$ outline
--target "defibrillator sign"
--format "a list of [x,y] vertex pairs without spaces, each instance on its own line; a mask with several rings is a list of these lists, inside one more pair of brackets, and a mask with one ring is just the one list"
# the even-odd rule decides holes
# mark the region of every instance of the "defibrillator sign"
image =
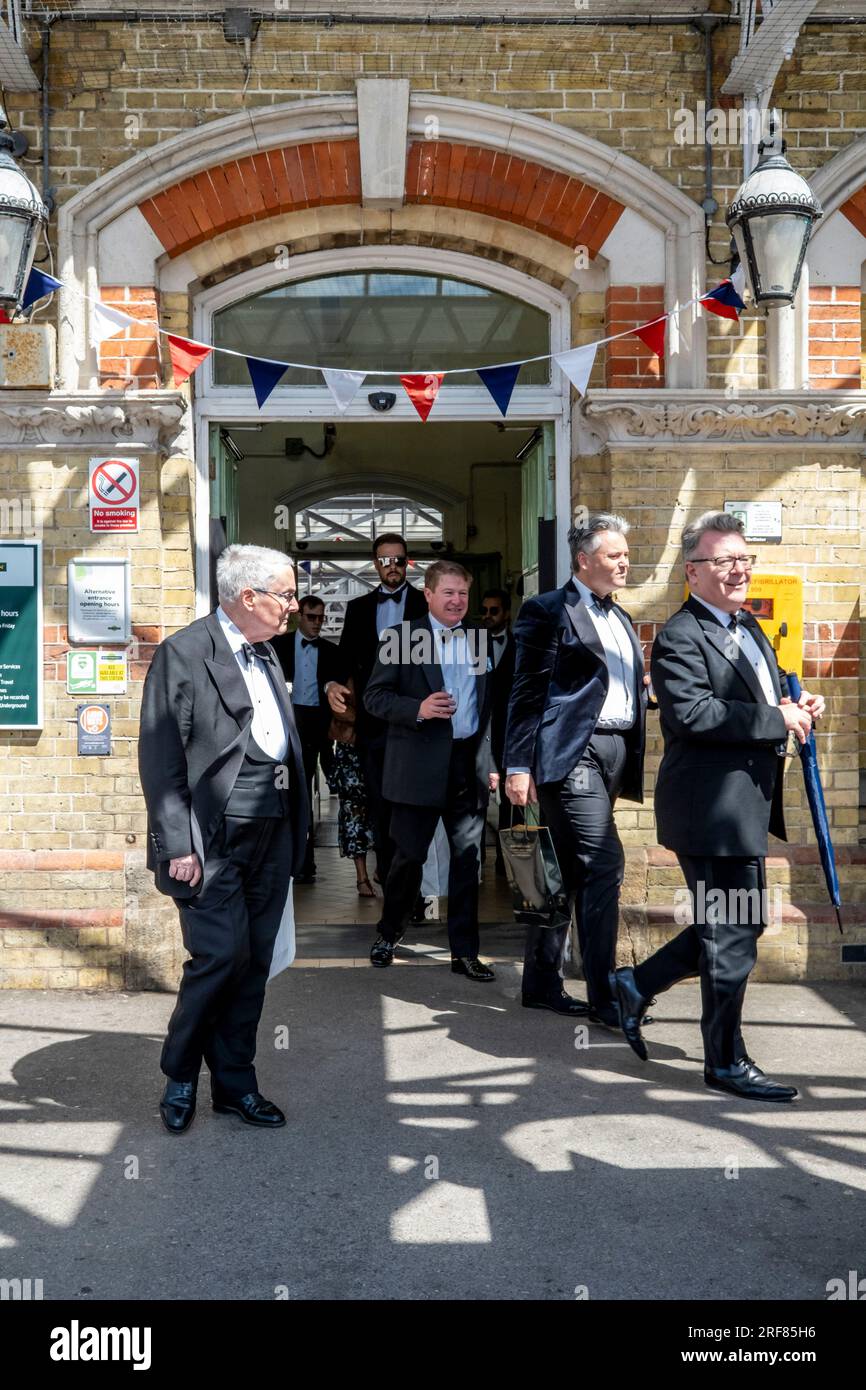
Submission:
[[137,532],[139,528],[139,467],[138,460],[106,457],[90,458],[89,467],[89,507],[91,532]]

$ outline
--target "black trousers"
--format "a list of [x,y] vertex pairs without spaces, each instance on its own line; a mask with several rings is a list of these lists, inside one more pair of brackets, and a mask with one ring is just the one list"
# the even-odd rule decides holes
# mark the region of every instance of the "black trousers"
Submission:
[[747,1054],[741,1031],[741,1015],[748,978],[757,959],[757,942],[766,925],[766,891],[765,860],[761,857],[698,857],[677,855],[691,896],[694,922],[635,969],[635,983],[643,997],[653,997],[681,979],[700,975],[702,1000],[701,1026],[706,1064],[711,1068],[728,1067]]
[[331,716],[329,707],[294,705],[293,709],[301,747],[310,806],[310,815],[305,856],[302,873],[307,874],[315,873],[313,797],[313,788],[317,764],[321,758],[323,771],[327,777],[333,758],[332,745],[326,738]]
[[[566,889],[574,907],[589,1005],[600,1008],[612,1003],[607,974],[614,968],[618,921],[619,895],[624,873],[624,854],[613,816],[613,808],[622,783],[626,759],[626,742],[622,733],[595,732],[577,766],[562,782],[545,784],[538,790],[543,823],[549,825]],[[561,961],[568,927],[554,929],[532,928],[528,930],[524,964],[523,994],[532,997],[543,997],[562,992]]]
[[358,746],[367,797],[368,816],[373,833],[379,880],[382,885],[386,883],[394,851],[391,829],[393,806],[383,795],[383,772],[387,732],[369,737],[363,734],[359,737]]
[[479,807],[475,763],[474,740],[454,740],[450,761],[446,807],[424,807],[401,805],[394,810],[390,824],[394,850],[385,887],[383,907],[379,930],[385,939],[395,942],[403,933],[420,891],[424,864],[440,818],[447,834],[451,853],[448,883],[448,934],[452,956],[476,957],[479,949],[478,913],[479,875],[486,809]]
[[183,940],[191,958],[185,962],[180,988],[162,1052],[161,1071],[174,1080],[191,1081],[197,1079],[203,1058],[210,1070],[213,1086],[226,1096],[240,1097],[258,1088],[254,1066],[256,1038],[275,941],[291,876],[292,850],[291,824],[287,819],[225,817],[208,852],[202,888],[196,897],[178,903]]

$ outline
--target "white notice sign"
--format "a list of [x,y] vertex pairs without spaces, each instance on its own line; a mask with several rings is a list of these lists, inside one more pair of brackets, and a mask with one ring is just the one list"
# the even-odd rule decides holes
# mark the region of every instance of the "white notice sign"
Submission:
[[70,561],[68,567],[68,638],[70,643],[90,645],[102,643],[118,644],[131,640],[130,564],[128,560],[97,557]]

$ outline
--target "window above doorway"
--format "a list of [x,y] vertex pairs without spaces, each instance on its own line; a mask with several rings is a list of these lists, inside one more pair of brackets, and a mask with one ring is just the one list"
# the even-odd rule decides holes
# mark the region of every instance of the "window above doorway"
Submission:
[[[490,287],[438,274],[408,270],[366,269],[316,277],[269,288],[218,310],[213,317],[213,344],[252,356],[304,362],[347,370],[392,371],[395,376],[373,379],[370,386],[396,379],[400,371],[472,369],[546,354],[551,351],[550,316],[540,308]],[[248,385],[249,378],[244,360],[215,353],[214,384],[220,386]],[[549,360],[527,364],[520,373],[523,385],[546,385],[551,377]],[[320,373],[292,368],[281,380],[285,387],[321,386]],[[471,371],[451,384],[477,386],[477,379]]]

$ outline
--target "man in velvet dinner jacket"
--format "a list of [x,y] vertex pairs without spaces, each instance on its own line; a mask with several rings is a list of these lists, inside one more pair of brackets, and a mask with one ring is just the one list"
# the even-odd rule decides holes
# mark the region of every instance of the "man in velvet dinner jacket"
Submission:
[[524,600],[515,626],[516,668],[505,739],[506,794],[515,806],[539,800],[543,823],[550,827],[564,883],[574,904],[588,1003],[564,993],[560,968],[567,928],[530,928],[527,935],[522,992],[523,1006],[547,1009],[616,1027],[619,1021],[608,978],[615,965],[619,892],[624,872],[624,854],[612,813],[618,796],[641,803],[647,698],[642,651],[627,613],[614,602],[611,594],[625,585],[628,572],[627,522],[617,515],[598,514],[568,532],[574,574],[563,588]]
[[254,1065],[257,1030],[279,925],[290,902],[291,878],[303,861],[309,808],[302,757],[288,692],[269,639],[285,629],[290,614],[297,609],[294,570],[284,554],[258,546],[231,545],[217,561],[218,609],[161,642],[154,656],[143,690],[139,750],[140,777],[148,814],[148,866],[154,871],[158,890],[176,899],[187,959],[161,1058],[161,1069],[168,1079],[159,1112],[169,1133],[184,1133],[195,1115],[197,1082],[202,1060],[209,1066],[214,1110],[236,1114],[248,1124],[272,1128],[286,1123],[283,1113],[259,1093]]
[[338,679],[327,682],[325,689],[332,711],[339,716],[346,713],[346,681],[352,679],[357,713],[356,745],[362,765],[370,819],[373,829],[379,882],[385,884],[394,848],[390,833],[392,807],[383,790],[383,777],[387,724],[368,710],[364,699],[366,687],[375,665],[381,635],[385,630],[426,615],[427,605],[422,592],[407,582],[408,552],[405,539],[397,533],[385,533],[375,539],[372,546],[372,558],[380,583],[375,589],[352,600],[347,605],[344,624],[337,651]]

